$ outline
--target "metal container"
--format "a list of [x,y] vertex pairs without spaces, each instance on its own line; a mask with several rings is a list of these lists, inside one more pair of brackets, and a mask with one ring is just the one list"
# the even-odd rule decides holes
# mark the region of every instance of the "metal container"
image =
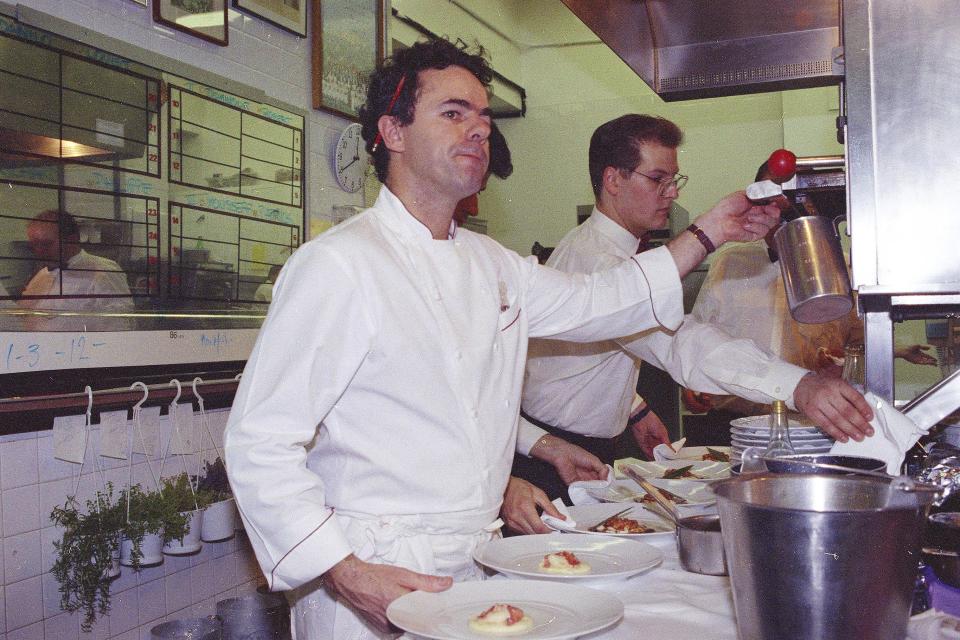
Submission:
[[828,217],[818,216],[804,216],[783,224],[775,233],[774,240],[777,250],[789,308],[794,319],[802,323],[822,323],[837,319],[849,313],[852,308],[851,287],[847,268],[842,252],[836,223]]
[[222,636],[220,620],[215,616],[200,618],[179,619],[163,623],[152,627],[150,632],[152,640],[221,640]]
[[[811,474],[815,473],[835,475],[844,473],[840,470],[820,468],[802,463],[805,462],[834,465],[851,469],[882,472],[886,469],[886,463],[879,459],[857,456],[822,454],[797,454],[764,461],[769,471],[773,473],[798,473]],[[799,463],[792,463],[793,459]]]
[[224,599],[216,603],[217,615],[223,620],[223,640],[243,640],[256,631],[256,637],[268,638],[272,640],[287,640],[291,637],[290,616],[289,606],[284,596],[277,593],[262,593],[258,592],[239,597]]
[[720,520],[719,516],[714,514],[684,517],[679,519],[676,524],[676,536],[680,563],[683,569],[687,571],[702,574],[723,576],[727,575],[727,571]]
[[926,513],[935,493],[926,487],[903,489],[899,484],[874,477],[815,474],[763,474],[743,475],[714,483],[732,587],[739,636],[746,640],[848,640],[853,637],[874,640],[903,640],[910,614],[920,541]]

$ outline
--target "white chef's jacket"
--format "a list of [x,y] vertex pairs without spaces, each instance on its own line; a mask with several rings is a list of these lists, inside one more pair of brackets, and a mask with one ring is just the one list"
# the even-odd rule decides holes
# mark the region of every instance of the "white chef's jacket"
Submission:
[[[782,399],[791,403],[793,390],[807,371],[782,361],[747,340],[736,339],[715,327],[701,323],[688,316],[676,332],[656,328],[627,337],[587,344],[555,340],[531,340],[521,405],[528,415],[553,426],[586,436],[608,438],[618,435],[625,429],[636,387],[641,363],[645,360],[667,372],[679,383],[705,393],[731,393],[760,402]],[[594,207],[591,217],[567,234],[552,253],[547,265],[572,273],[590,273],[623,263],[635,253],[639,241],[632,234]],[[527,452],[545,432],[521,418],[518,451]]]
[[364,516],[463,523],[462,532],[476,532],[497,517],[515,449],[520,394],[528,335],[593,340],[653,326],[677,327],[682,320],[681,287],[674,262],[666,249],[652,251],[605,273],[572,277],[518,256],[487,237],[461,228],[449,240],[436,240],[385,187],[374,206],[302,246],[287,262],[274,288],[274,297],[239,386],[225,433],[225,456],[231,482],[254,549],[272,589],[288,589],[311,581],[353,551],[344,523]]
[[[102,312],[122,313],[133,311],[134,307],[125,272],[115,261],[80,250],[77,254],[69,258],[64,269],[42,267],[31,279],[24,288],[18,303],[21,307],[46,311]],[[129,326],[129,319],[86,316],[31,317],[27,322],[28,329],[48,331],[124,329]],[[85,297],[44,298],[37,296],[89,296]]]

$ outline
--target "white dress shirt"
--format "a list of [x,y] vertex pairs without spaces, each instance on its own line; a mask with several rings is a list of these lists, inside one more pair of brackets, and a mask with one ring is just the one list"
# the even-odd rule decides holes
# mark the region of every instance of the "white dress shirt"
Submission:
[[681,286],[674,263],[667,250],[655,250],[593,276],[569,276],[509,251],[488,237],[460,228],[450,240],[436,240],[385,187],[374,206],[302,246],[287,262],[274,288],[274,298],[239,385],[225,434],[225,457],[235,495],[255,552],[272,589],[294,588],[315,578],[359,547],[349,529],[359,520],[380,523],[366,528],[364,535],[376,537],[380,526],[438,530],[454,535],[475,533],[497,518],[515,449],[521,385],[529,335],[593,340],[653,326],[676,328],[682,320]]
[[[669,373],[680,384],[707,393],[730,393],[760,402],[782,399],[792,403],[792,393],[800,379],[808,371],[782,361],[747,340],[735,339],[717,328],[697,321],[688,316],[676,332],[656,328],[618,339],[586,344],[554,340],[531,340],[522,400],[523,411],[542,422],[581,435],[605,438],[615,437],[625,429],[636,387],[641,363],[645,360]],[[635,253],[639,242],[632,234],[595,208],[590,218],[567,234],[554,250],[546,264],[566,272],[589,273],[623,263]],[[545,431],[522,419],[517,450],[527,452]]]
[[[43,267],[31,279],[25,287],[18,302],[21,307],[44,311],[99,312],[126,313],[135,310],[125,272],[115,261],[80,250],[77,254],[69,258],[64,269]],[[27,320],[27,329],[45,331],[94,330],[115,330],[129,328],[130,320],[121,318],[90,316],[68,316],[32,317]],[[45,298],[36,296],[66,296],[58,298]]]

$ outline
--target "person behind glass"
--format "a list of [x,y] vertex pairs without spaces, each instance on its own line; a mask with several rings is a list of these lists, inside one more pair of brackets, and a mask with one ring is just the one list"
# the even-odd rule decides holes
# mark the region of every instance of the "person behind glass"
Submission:
[[[663,424],[635,394],[642,361],[668,372],[676,382],[706,391],[734,393],[760,401],[784,400],[822,423],[836,437],[862,437],[872,413],[864,398],[846,383],[813,375],[809,371],[776,359],[747,340],[736,340],[715,327],[687,319],[677,331],[655,329],[592,344],[577,344],[561,340],[531,340],[526,369],[518,450],[530,456],[516,455],[513,473],[546,490],[548,497],[567,497],[566,486],[577,478],[566,452],[552,448],[558,440],[567,440],[581,446],[609,465],[614,459],[616,438],[628,427],[637,445],[649,456],[654,445],[669,441]],[[559,242],[546,264],[570,273],[592,273],[632,259],[652,231],[667,228],[672,204],[687,179],[679,173],[677,150],[682,141],[682,131],[667,119],[641,114],[628,114],[598,126],[590,141],[588,167],[596,205],[589,219],[571,231]],[[527,496],[504,504],[503,515],[510,527],[527,533],[547,531]],[[714,208],[743,207],[749,202],[743,192],[736,192],[722,199]]]
[[[701,322],[714,324],[733,336],[748,339],[786,361],[831,377],[840,377],[845,346],[863,344],[863,324],[855,310],[833,321],[813,324],[797,322],[790,314],[778,257],[773,237],[778,227],[774,227],[761,241],[729,245],[717,254],[699,291],[691,316]],[[706,430],[713,436],[729,440],[730,421],[737,418],[770,413],[769,404],[750,401],[741,397],[700,393],[685,389],[682,395],[685,405],[695,413],[706,413]],[[935,365],[937,359],[923,351],[930,349],[928,345],[895,346],[895,357],[920,365]],[[755,182],[772,178],[765,161],[756,171]],[[785,198],[781,200],[783,208],[791,206]],[[818,215],[814,208],[803,215]]]
[[[505,138],[495,123],[491,121],[491,130],[488,140],[490,158],[487,173],[480,190],[484,190],[491,174],[503,180],[509,177],[513,171],[510,151]],[[475,193],[459,201],[454,212],[454,219],[458,226],[462,226],[469,216],[477,216],[479,212],[478,199],[479,194]]]
[[62,330],[104,330],[129,328],[129,318],[96,316],[95,313],[128,313],[134,309],[126,274],[115,261],[89,253],[81,247],[79,225],[70,213],[54,210],[46,210],[34,217],[27,225],[27,239],[31,251],[42,265],[25,286],[17,303],[23,308],[46,311],[91,312],[90,316],[40,315],[28,317],[27,329],[49,331]]
[[[273,299],[243,374],[225,432],[225,461],[236,500],[255,554],[272,590],[289,590],[294,605],[292,619],[298,640],[377,638],[391,633],[385,613],[388,603],[413,590],[441,591],[457,581],[484,578],[470,554],[494,535],[515,448],[521,388],[528,336],[594,341],[660,326],[675,330],[683,316],[680,278],[702,261],[706,250],[692,232],[596,276],[575,276],[547,268],[453,222],[456,202],[480,190],[488,168],[491,115],[487,91],[492,71],[483,55],[440,39],[395,51],[371,76],[366,104],[359,113],[365,142],[382,187],[375,205],[301,246],[286,263],[274,287]],[[777,211],[740,202],[708,215],[702,224],[715,242],[761,238],[777,219]],[[560,517],[549,501],[545,510]]]

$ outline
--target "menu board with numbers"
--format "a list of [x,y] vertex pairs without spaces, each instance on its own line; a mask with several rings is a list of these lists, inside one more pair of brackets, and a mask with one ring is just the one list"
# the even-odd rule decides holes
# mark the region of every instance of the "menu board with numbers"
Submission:
[[[0,374],[210,359],[243,359],[266,310],[278,270],[304,239],[305,114],[266,100],[264,94],[200,72],[192,79],[183,66],[146,53],[133,59],[32,27],[0,13],[0,181],[4,189],[0,204],[0,347]],[[169,335],[197,337],[199,349],[186,348],[182,340],[170,342]]]

